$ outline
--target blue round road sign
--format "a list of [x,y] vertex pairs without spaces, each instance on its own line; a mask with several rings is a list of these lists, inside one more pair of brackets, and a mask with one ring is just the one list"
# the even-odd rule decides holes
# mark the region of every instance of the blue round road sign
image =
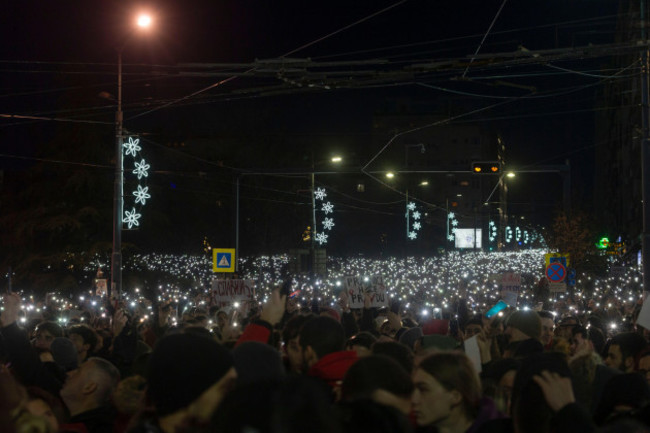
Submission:
[[567,273],[565,266],[559,262],[554,262],[549,264],[546,269],[546,277],[550,282],[559,283],[565,280]]

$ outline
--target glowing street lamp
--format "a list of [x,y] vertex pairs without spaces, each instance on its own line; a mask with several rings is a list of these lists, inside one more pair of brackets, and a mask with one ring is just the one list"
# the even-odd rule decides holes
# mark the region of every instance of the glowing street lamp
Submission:
[[140,14],[137,18],[136,22],[138,27],[143,28],[148,28],[150,27],[152,23],[152,19],[150,15],[148,14]]

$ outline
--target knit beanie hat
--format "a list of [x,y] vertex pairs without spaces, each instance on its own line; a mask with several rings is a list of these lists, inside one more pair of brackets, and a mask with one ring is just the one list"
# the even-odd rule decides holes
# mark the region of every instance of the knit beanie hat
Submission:
[[61,337],[53,338],[50,348],[52,355],[56,364],[62,368],[67,372],[78,368],[78,360],[77,351],[75,345],[69,338]]
[[244,342],[233,349],[232,354],[237,375],[237,386],[240,386],[262,382],[279,382],[285,377],[285,371],[280,352],[271,346],[260,342],[251,341]]
[[528,336],[537,339],[541,338],[542,327],[540,318],[536,311],[530,310],[515,310],[509,317],[507,321],[507,326],[509,326],[519,330]]
[[415,327],[407,330],[399,336],[399,342],[405,345],[411,349],[414,349],[415,344],[423,335],[423,330],[419,327]]
[[147,371],[147,396],[154,405],[158,416],[168,415],[190,405],[195,400],[206,390],[218,381],[233,365],[232,356],[228,351],[213,340],[202,335],[188,333],[168,335],[158,341],[151,355]]

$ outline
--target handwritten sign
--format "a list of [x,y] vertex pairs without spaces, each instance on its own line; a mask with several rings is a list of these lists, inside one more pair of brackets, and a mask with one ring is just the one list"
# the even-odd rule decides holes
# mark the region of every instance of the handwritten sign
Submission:
[[502,274],[500,284],[502,292],[519,292],[521,288],[521,274],[513,272],[507,272]]
[[371,298],[371,307],[382,307],[388,305],[388,299],[384,282],[382,276],[365,277],[347,276],[344,278],[346,292],[348,295],[349,303],[351,308],[363,308],[364,304],[364,294],[368,293]]
[[236,302],[255,301],[255,295],[254,280],[235,279],[216,279],[212,281],[212,289],[210,293],[210,305],[226,306]]

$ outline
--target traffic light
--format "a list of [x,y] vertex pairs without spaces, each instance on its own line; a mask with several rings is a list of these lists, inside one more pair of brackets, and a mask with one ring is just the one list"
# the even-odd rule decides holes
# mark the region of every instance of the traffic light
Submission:
[[478,162],[472,162],[472,172],[476,174],[499,174],[501,170],[500,163],[497,161],[482,161]]

